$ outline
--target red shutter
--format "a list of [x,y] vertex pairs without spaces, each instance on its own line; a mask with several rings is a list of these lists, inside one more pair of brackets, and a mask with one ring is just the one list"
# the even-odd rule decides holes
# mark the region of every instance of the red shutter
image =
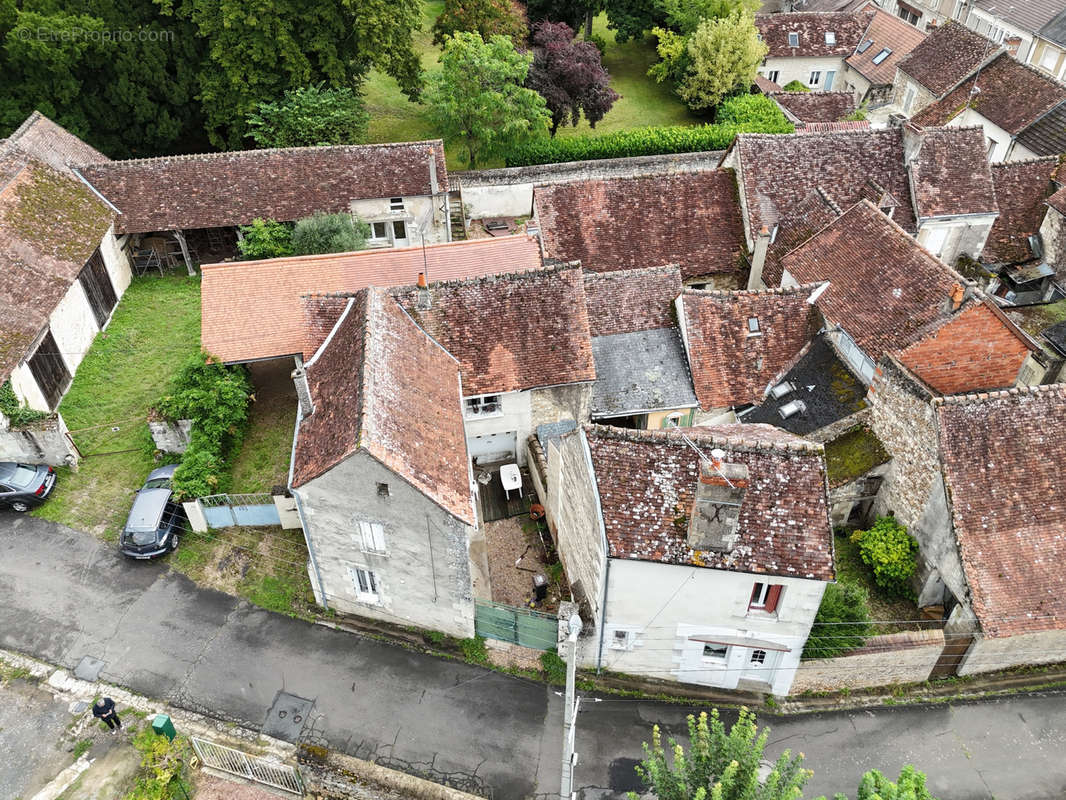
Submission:
[[780,585],[771,585],[768,590],[766,602],[764,609],[767,613],[771,613],[775,612],[780,598],[781,592],[783,587]]

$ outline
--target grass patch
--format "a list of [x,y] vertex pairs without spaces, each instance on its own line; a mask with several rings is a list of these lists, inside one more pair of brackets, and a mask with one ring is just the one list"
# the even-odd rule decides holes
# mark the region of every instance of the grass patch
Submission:
[[162,394],[172,376],[189,355],[196,353],[200,345],[200,282],[182,275],[135,277],[120,302],[108,329],[97,335],[59,409],[84,457],[77,471],[60,467],[56,492],[33,515],[117,541],[117,533],[129,511],[132,496],[155,465],[147,422],[148,407]]
[[233,457],[230,485],[233,493],[262,493],[271,491],[273,486],[287,484],[297,404],[295,395],[257,392],[255,402],[251,405],[246,432],[239,449]]
[[76,761],[92,747],[93,740],[89,738],[81,740],[75,744],[72,752],[73,758]]
[[[693,116],[667,84],[658,84],[646,75],[648,67],[658,59],[654,47],[649,41],[633,40],[619,45],[614,39],[614,32],[607,29],[606,14],[599,14],[594,21],[594,33],[605,38],[607,43],[603,61],[610,75],[610,85],[621,97],[592,133],[606,133],[642,126],[699,124],[708,121]],[[423,104],[409,102],[394,79],[376,70],[370,73],[363,89],[367,108],[370,115],[368,142],[410,141],[440,137]],[[432,44],[431,26],[443,9],[443,0],[424,0],[421,29],[414,37],[414,47],[427,74],[438,71],[440,49]],[[453,170],[466,168],[462,147],[446,141],[447,167]],[[591,130],[583,119],[579,126],[561,128],[557,136],[585,135]],[[487,160],[483,167],[503,166],[502,160]]]
[[919,609],[914,602],[908,599],[886,595],[875,583],[872,570],[862,561],[858,546],[845,536],[834,536],[837,579],[841,581],[857,583],[868,591],[871,616],[875,623],[871,634],[876,635],[916,629],[917,624],[893,624],[876,621],[895,620],[917,620],[920,615]]

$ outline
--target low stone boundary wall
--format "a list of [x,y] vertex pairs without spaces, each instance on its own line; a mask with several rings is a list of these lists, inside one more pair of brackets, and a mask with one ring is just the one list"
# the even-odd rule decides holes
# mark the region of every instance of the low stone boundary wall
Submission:
[[[315,747],[303,747],[300,752],[301,774],[304,779],[307,796],[316,800],[377,800],[383,796],[400,800],[478,800],[485,795],[472,794],[364,760],[338,753],[321,753],[321,758],[314,758]],[[477,778],[467,778],[479,784]]]
[[193,424],[192,420],[185,419],[172,422],[165,420],[149,420],[148,424],[156,449],[164,452],[178,454],[184,453],[189,444]]
[[73,466],[77,464],[80,454],[68,435],[68,430],[61,416],[57,413],[21,428],[0,428],[0,461],[11,461],[58,466]]
[[834,658],[800,661],[789,695],[794,695],[809,691],[833,691],[845,688],[854,689],[920,682],[928,679],[944,648],[944,635],[941,629],[919,630],[875,636],[868,639],[865,646],[846,655]]

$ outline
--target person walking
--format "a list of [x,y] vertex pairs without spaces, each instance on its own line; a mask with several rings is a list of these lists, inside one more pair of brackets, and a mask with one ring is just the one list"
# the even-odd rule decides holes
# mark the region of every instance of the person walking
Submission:
[[116,712],[116,707],[114,702],[109,696],[96,700],[92,708],[93,716],[104,721],[113,734],[117,734],[118,730],[122,728],[121,720]]

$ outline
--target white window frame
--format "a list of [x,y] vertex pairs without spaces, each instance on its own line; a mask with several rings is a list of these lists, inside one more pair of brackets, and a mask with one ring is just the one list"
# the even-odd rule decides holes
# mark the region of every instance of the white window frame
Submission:
[[791,48],[799,48],[799,32],[788,32],[788,46]]
[[771,82],[777,84],[779,81],[779,70],[771,70],[767,72],[766,78]]
[[747,336],[750,337],[763,335],[758,316],[753,316],[748,318],[747,323]]
[[810,87],[815,87],[819,86],[821,79],[822,71],[818,70],[814,70],[810,73],[808,85]]
[[[503,416],[504,412],[502,408],[502,395],[498,394],[471,396],[464,398],[464,419],[483,419]],[[485,406],[496,406],[493,410],[488,411],[482,410]]]
[[891,48],[882,48],[870,61],[875,65],[880,65],[890,57],[893,52]]
[[[392,238],[393,241],[400,240],[408,241],[410,237],[410,233],[408,221],[404,219],[399,220],[393,220],[389,222],[391,228]],[[404,236],[399,236],[395,226],[402,225],[404,230]]]
[[365,520],[359,520],[357,523],[359,531],[358,538],[358,543],[363,553],[387,554],[383,523]]
[[404,202],[402,197],[394,197],[390,199],[390,211],[405,211]]
[[609,649],[615,650],[628,651],[632,649],[635,638],[635,631],[621,628],[616,628],[612,631],[609,643]]
[[381,605],[381,591],[380,580],[374,571],[364,565],[354,565],[347,568],[352,584],[352,590],[359,602],[374,605]]
[[[375,220],[369,222],[370,228],[370,232],[367,241],[371,243],[386,243],[391,242],[391,226],[389,221],[385,220]],[[385,232],[383,236],[376,236],[375,229],[376,224],[383,226]]]
[[825,36],[825,44],[828,46],[836,46],[836,40],[835,31],[825,31],[824,38]]
[[752,593],[749,597],[749,610],[761,610],[765,609],[771,584],[767,582],[755,582]]

